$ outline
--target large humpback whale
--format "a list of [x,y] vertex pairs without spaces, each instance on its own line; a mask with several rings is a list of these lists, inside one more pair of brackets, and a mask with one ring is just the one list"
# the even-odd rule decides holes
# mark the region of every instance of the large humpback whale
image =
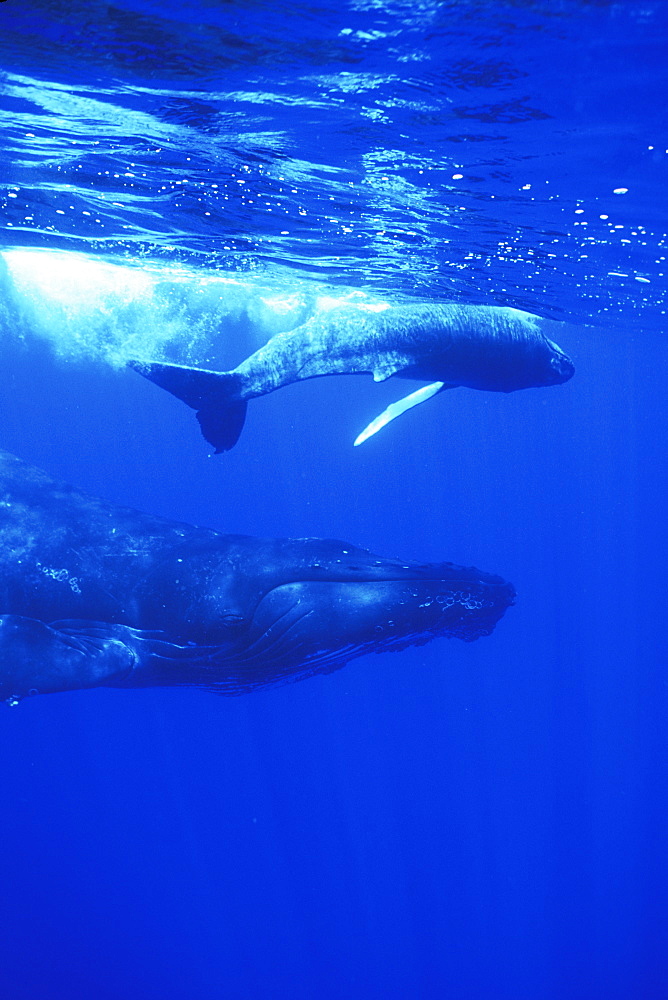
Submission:
[[236,693],[277,681],[330,671],[367,652],[404,649],[443,635],[470,641],[490,633],[514,598],[513,587],[498,577],[448,563],[422,564],[385,559],[341,542],[318,539],[261,539],[219,533],[143,514],[86,495],[11,456],[0,451],[0,697],[13,703],[26,695],[100,686],[126,687],[187,684],[222,693]]
[[204,436],[218,453],[233,448],[242,430],[248,401],[295,382],[324,375],[372,373],[375,381],[383,381],[393,376],[426,381],[430,383],[390,406],[359,435],[354,444],[360,444],[395,417],[441,391],[459,386],[504,392],[563,383],[575,373],[573,363],[543,331],[546,321],[537,316],[513,308],[448,304],[416,304],[373,309],[349,305],[318,314],[296,329],[276,336],[232,371],[223,372],[138,360],[129,362],[136,371],[195,408]]

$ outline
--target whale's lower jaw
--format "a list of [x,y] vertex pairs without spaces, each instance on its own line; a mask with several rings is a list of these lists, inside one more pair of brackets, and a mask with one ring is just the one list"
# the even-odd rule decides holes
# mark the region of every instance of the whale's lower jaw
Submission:
[[[328,648],[316,649],[306,652],[286,646],[281,652],[268,653],[263,656],[246,656],[243,652],[233,653],[225,648],[208,650],[205,654],[194,650],[191,658],[161,656],[159,666],[151,659],[133,672],[110,680],[107,685],[122,688],[169,686],[189,687],[229,696],[245,694],[259,689],[291,683],[317,675],[335,672],[356,659],[372,653],[398,652],[413,646],[423,646],[436,636],[417,632],[409,635],[380,637],[379,639],[347,644],[335,649]],[[466,642],[491,633],[492,627],[480,630],[476,636],[461,636]],[[182,653],[180,646],[175,652]]]

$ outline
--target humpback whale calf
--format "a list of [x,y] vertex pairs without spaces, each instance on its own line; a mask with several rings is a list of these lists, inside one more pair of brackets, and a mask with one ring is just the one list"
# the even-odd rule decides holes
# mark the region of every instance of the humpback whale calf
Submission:
[[221,372],[133,359],[128,365],[196,410],[204,438],[220,453],[234,447],[244,425],[247,401],[298,381],[326,375],[372,373],[375,381],[383,381],[393,376],[430,382],[386,409],[354,441],[358,445],[402,413],[439,392],[459,386],[505,392],[566,382],[575,373],[571,360],[542,331],[547,322],[538,316],[512,308],[453,304],[412,304],[376,309],[351,305],[318,314],[293,331],[278,334],[231,372]]
[[514,599],[514,588],[499,577],[447,563],[422,564],[381,558],[342,542],[319,539],[264,539],[220,533],[139,513],[86,495],[7,454],[0,451],[0,697],[13,704],[26,695],[104,686],[125,687],[187,685],[221,693],[240,693],[266,684],[334,670],[364,653],[403,649],[442,636],[471,641],[489,633]]

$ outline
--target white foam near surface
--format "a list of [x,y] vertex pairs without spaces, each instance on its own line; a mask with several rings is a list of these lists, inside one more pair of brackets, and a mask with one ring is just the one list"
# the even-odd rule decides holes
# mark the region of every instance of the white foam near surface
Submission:
[[250,352],[278,333],[293,330],[315,314],[350,304],[365,312],[387,309],[388,303],[355,289],[331,289],[317,283],[293,282],[284,274],[229,274],[207,269],[144,261],[117,262],[99,256],[69,251],[16,248],[0,252],[0,261],[0,324],[49,341],[58,356],[70,358],[94,358],[120,368],[131,358],[166,359],[218,369],[217,358],[228,347],[231,325],[242,321],[255,341]]

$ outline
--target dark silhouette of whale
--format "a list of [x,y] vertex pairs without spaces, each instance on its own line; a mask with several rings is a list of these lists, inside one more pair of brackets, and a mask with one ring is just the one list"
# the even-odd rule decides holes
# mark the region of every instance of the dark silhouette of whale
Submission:
[[546,322],[539,317],[513,308],[448,304],[413,305],[374,309],[350,305],[317,315],[293,331],[277,335],[231,372],[214,372],[191,367],[136,360],[129,361],[130,366],[195,409],[204,436],[218,454],[233,447],[242,431],[248,401],[298,381],[325,375],[371,373],[377,382],[394,376],[431,382],[389,407],[360,434],[354,444],[360,444],[395,417],[443,390],[460,386],[505,392],[566,382],[575,372],[571,360],[541,331]]
[[237,693],[270,683],[331,671],[366,652],[397,650],[442,636],[471,640],[490,633],[514,598],[513,587],[498,577],[446,563],[418,564],[380,558],[341,542],[318,539],[261,539],[220,533],[154,517],[93,498],[0,451],[0,696],[12,704],[27,694],[103,686],[124,687],[190,685],[221,693]]

